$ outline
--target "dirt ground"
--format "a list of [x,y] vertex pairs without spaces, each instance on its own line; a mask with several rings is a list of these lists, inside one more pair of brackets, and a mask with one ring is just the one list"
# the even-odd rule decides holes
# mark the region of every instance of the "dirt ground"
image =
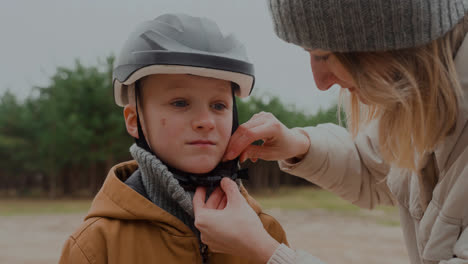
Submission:
[[[287,232],[289,242],[293,247],[305,250],[321,259],[327,263],[365,264],[377,263],[381,264],[392,263],[408,264],[409,262],[404,246],[401,229],[396,226],[388,226],[376,223],[374,220],[355,216],[347,216],[325,212],[320,210],[294,211],[268,210],[270,214],[277,218]],[[63,243],[71,232],[78,227],[85,214],[65,214],[63,215],[14,216],[6,216],[0,217],[0,263],[11,264],[33,264],[57,263]]]

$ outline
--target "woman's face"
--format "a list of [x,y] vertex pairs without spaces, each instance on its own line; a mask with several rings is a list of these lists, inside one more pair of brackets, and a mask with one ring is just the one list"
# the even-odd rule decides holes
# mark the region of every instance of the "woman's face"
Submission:
[[338,60],[336,56],[331,52],[323,50],[317,49],[312,50],[306,50],[310,56],[310,62],[314,78],[316,85],[319,90],[325,91],[335,84],[341,85],[341,88],[347,89],[351,92],[358,92],[356,88],[357,86],[351,75]]

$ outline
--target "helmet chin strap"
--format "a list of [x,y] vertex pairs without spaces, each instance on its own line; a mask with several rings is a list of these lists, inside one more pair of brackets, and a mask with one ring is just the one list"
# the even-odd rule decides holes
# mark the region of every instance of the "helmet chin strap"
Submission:
[[141,87],[140,83],[141,84],[139,80],[138,79],[135,83],[135,101],[137,117],[137,124],[138,138],[135,138],[136,145],[144,149],[154,155],[156,154],[151,150],[151,149],[147,142],[143,132],[139,117],[138,106],[138,100],[140,92]]
[[[233,160],[225,162],[221,162],[210,172],[202,174],[196,174],[187,172],[171,167],[165,161],[161,160],[174,175],[184,189],[189,190],[193,190],[199,186],[211,187],[211,188],[219,186],[222,178],[227,177],[233,180],[240,179],[248,179],[247,169],[239,169],[238,165],[239,159],[237,158]],[[151,148],[147,142],[143,132],[139,118],[138,105],[138,100],[141,88],[140,81],[135,81],[135,95],[137,119],[138,138],[135,138],[135,141],[138,146],[155,155]],[[238,89],[237,84],[231,83],[232,88],[233,106],[233,121],[231,134],[233,134],[237,129],[239,125],[237,107],[235,96],[235,90]]]

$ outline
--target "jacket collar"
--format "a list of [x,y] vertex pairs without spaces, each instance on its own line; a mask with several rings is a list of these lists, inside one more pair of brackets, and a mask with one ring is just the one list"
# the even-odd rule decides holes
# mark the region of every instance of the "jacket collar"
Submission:
[[443,142],[437,146],[434,152],[438,168],[442,171],[445,167],[448,159],[468,121],[468,33],[459,49],[455,58],[455,66],[462,90],[463,96],[459,101],[459,109],[460,109],[456,124],[455,130],[452,134],[445,138]]
[[[190,228],[177,218],[159,207],[146,198],[142,196],[124,183],[127,178],[131,176],[134,171],[138,169],[138,165],[136,161],[132,160],[118,164],[111,168],[102,187],[94,199],[85,220],[94,217],[104,217],[125,220],[143,220],[150,221],[158,225],[163,225],[167,231],[179,235],[192,236],[194,235]],[[261,214],[261,209],[257,202],[249,195],[245,188],[241,185],[240,189],[241,193],[249,204],[257,214]]]
[[139,194],[123,182],[139,167],[135,160],[122,163],[118,164],[113,167],[108,174],[102,187],[94,199],[85,220],[94,217],[103,217],[124,220],[144,220],[167,226],[171,233],[177,233],[177,235],[191,235],[191,229],[174,216],[163,210],[147,199]]

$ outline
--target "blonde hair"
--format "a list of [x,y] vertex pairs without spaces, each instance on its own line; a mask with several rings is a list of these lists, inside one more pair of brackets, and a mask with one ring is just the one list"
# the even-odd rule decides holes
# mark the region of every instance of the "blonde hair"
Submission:
[[379,119],[379,145],[383,158],[388,162],[401,168],[406,168],[416,171],[421,169],[418,161],[425,153],[433,150],[438,143],[454,130],[458,114],[458,99],[462,94],[454,63],[454,57],[464,38],[468,25],[468,14],[463,20],[446,35],[424,46],[399,50],[379,52],[362,52],[338,53],[334,54],[343,65],[351,74],[357,85],[359,97],[353,93],[348,96],[349,101],[345,108],[347,115],[347,124],[352,135],[356,136],[361,127],[375,119]]

